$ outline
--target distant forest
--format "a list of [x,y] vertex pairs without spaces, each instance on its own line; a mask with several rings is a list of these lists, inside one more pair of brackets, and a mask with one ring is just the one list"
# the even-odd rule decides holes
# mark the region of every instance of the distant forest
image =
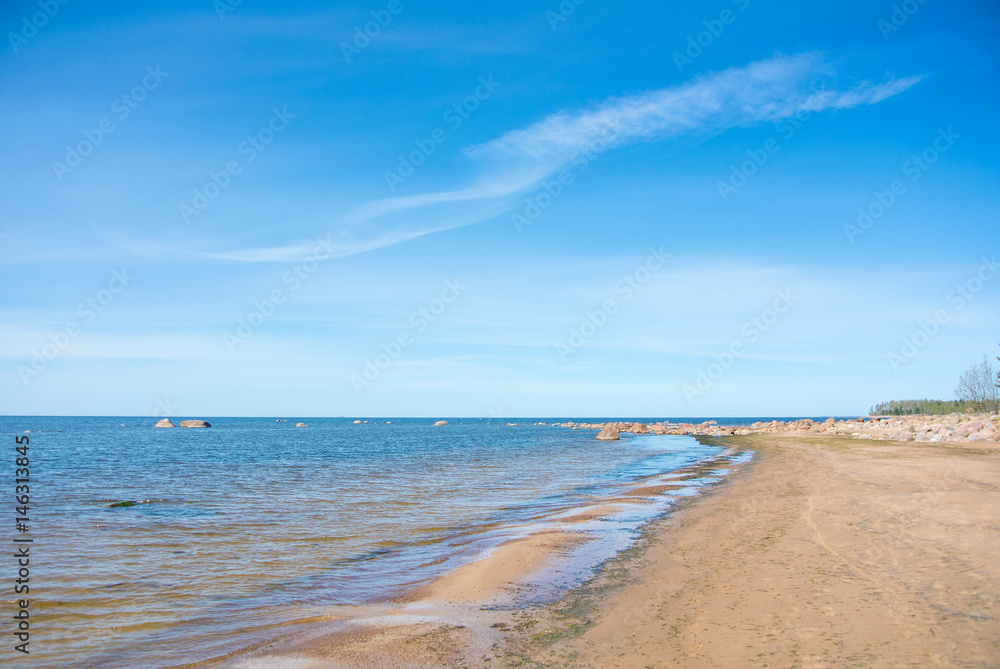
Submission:
[[893,401],[877,404],[871,408],[870,415],[890,415],[941,414],[960,413],[974,407],[974,403],[963,401],[922,400]]

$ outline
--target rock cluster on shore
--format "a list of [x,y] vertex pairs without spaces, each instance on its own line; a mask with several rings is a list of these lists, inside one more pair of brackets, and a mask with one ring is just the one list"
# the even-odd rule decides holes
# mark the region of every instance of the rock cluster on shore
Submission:
[[882,416],[842,420],[829,418],[822,422],[810,420],[756,422],[750,425],[719,425],[714,421],[706,421],[699,424],[660,422],[648,424],[627,422],[593,423],[557,423],[552,425],[574,429],[601,430],[598,439],[606,439],[601,434],[619,433],[724,436],[770,433],[808,434],[850,437],[864,439],[963,444],[980,442],[995,443],[1000,439],[1000,415],[986,414],[950,414],[946,415]]

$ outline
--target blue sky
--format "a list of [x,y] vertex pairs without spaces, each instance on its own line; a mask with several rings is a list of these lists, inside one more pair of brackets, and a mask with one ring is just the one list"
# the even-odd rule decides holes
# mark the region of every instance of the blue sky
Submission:
[[1000,12],[993,2],[845,2],[825,5],[749,0],[685,3],[512,2],[479,6],[457,3],[173,2],[163,9],[134,3],[5,3],[0,22],[6,37],[0,56],[0,270],[1,414],[388,416],[709,416],[857,414],[880,400],[950,396],[960,373],[983,356],[1000,353],[1000,270],[993,265],[1000,200],[1000,135],[997,131]]

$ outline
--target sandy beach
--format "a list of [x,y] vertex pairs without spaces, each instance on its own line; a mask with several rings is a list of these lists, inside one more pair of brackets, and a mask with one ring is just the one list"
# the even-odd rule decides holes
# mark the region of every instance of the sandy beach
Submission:
[[682,666],[689,667],[767,666],[773,667],[888,666],[992,667],[1000,663],[1000,628],[996,608],[1000,591],[1000,563],[995,558],[1000,545],[1000,452],[891,444],[872,445],[844,439],[780,438],[757,436],[744,441],[759,450],[757,460],[711,497],[700,500],[660,523],[637,558],[621,562],[622,572],[601,579],[577,597],[590,622],[586,630],[531,653],[545,666],[608,667]]
[[547,533],[501,547],[488,558],[449,573],[403,599],[357,611],[349,621],[298,629],[271,643],[201,666],[318,668],[325,667],[733,667],[925,666],[992,667],[1000,663],[1000,625],[996,609],[1000,592],[1000,452],[995,447],[978,449],[791,435],[756,435],[726,438],[723,443],[757,452],[754,461],[741,466],[723,483],[648,527],[640,544],[609,563],[597,578],[552,606],[509,606],[524,579],[581,538],[570,532]]

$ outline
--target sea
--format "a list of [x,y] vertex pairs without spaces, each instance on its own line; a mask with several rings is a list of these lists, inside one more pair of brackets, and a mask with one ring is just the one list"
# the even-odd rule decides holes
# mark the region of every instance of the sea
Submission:
[[[502,543],[559,524],[566,516],[615,501],[617,511],[573,526],[593,538],[561,558],[563,564],[523,593],[518,605],[554,599],[594,575],[602,563],[636,543],[644,525],[725,478],[733,466],[754,456],[685,436],[624,434],[619,442],[597,442],[594,431],[552,426],[569,420],[599,422],[604,418],[450,419],[443,427],[426,418],[204,418],[210,429],[156,429],[151,417],[30,417],[1,416],[3,484],[8,558],[0,558],[0,577],[4,582],[3,664],[30,667],[168,667],[216,657],[277,635],[283,628],[349,614],[351,607],[388,601],[452,569],[475,560]],[[27,515],[19,513],[14,486],[19,476],[15,437],[28,437]],[[17,621],[12,617],[21,599],[29,600],[29,656],[13,652]],[[15,550],[30,545],[29,593],[13,594],[12,585],[19,572]],[[666,483],[672,484],[666,493],[628,495]],[[748,424],[763,418],[715,419],[722,424]],[[703,419],[672,418],[672,422],[699,422]]]

